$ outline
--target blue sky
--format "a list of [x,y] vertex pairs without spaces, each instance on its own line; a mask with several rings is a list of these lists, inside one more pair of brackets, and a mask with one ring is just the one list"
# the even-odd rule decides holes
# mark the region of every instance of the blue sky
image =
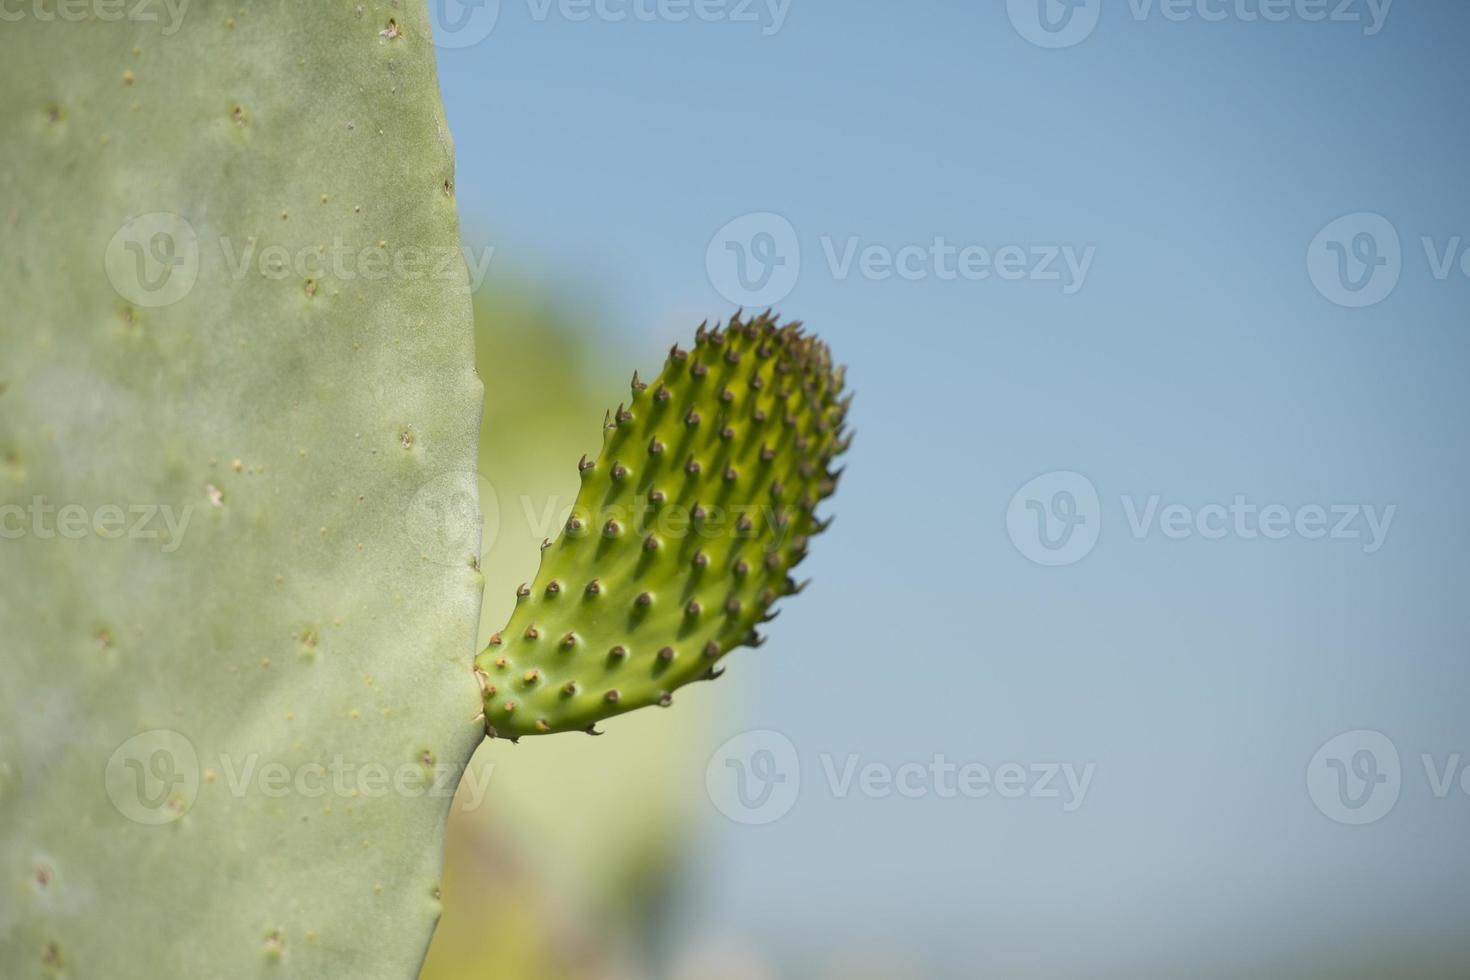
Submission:
[[[746,286],[829,338],[857,391],[855,443],[830,530],[806,564],[816,583],[784,612],[768,647],[735,666],[748,698],[698,702],[720,713],[710,747],[749,729],[781,731],[798,757],[800,794],[781,819],[753,827],[711,815],[687,904],[690,930],[710,923],[806,965],[855,940],[926,975],[1220,972],[1353,962],[1359,951],[1470,958],[1470,794],[1442,779],[1469,755],[1465,514],[1470,202],[1465,183],[1469,10],[1463,4],[1246,0],[1080,4],[1062,33],[1035,35],[1037,3],[712,2],[676,22],[653,3],[502,0],[488,36],[438,52],[467,241],[495,246],[490,283],[530,283],[566,299],[649,364],[701,319],[728,316]],[[1080,806],[1042,795],[945,798],[931,779],[914,799],[833,786],[830,766],[931,764],[939,753],[955,763],[1096,766]],[[1039,535],[1065,535],[1070,512],[1098,531],[1090,549],[1061,565],[1037,564]],[[1396,765],[1399,796],[1382,816],[1318,801],[1311,783],[1363,800]],[[1287,515],[1276,539],[1214,518],[1235,501]],[[1398,759],[1351,739],[1313,758],[1331,738],[1363,729],[1383,733]],[[691,770],[688,793],[705,797],[705,772]]]

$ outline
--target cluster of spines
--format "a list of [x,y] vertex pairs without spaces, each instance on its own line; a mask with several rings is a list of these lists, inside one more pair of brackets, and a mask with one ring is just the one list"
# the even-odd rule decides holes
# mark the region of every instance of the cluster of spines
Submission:
[[832,464],[848,445],[843,377],[826,345],[794,323],[780,326],[769,313],[746,321],[735,316],[726,328],[700,326],[692,350],[673,347],[659,376],[649,383],[633,377],[630,398],[605,417],[603,446],[596,460],[580,459],[581,491],[558,541],[544,544],[536,581],[517,590],[517,607],[509,624],[476,660],[489,735],[507,737],[572,730],[595,731],[596,721],[647,705],[668,705],[680,685],[720,676],[719,661],[733,649],[763,643],[757,627],[775,616],[775,600],[802,590],[789,574],[805,555],[809,539],[828,525],[816,517],[817,504],[834,490],[840,472]]

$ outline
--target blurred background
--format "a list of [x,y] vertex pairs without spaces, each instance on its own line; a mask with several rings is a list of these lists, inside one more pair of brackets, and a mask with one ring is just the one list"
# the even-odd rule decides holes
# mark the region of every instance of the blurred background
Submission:
[[615,719],[604,738],[487,743],[475,759],[485,796],[461,799],[450,828],[443,919],[423,976],[697,980],[1104,976],[1470,976],[1470,616],[1465,603],[1470,249],[1468,7],[1383,0],[1026,0],[898,5],[867,0],[482,0],[432,0],[466,245],[489,261],[476,296],[480,372],[487,386],[480,469],[487,485],[483,638],[502,624],[576,492],[575,459],[599,445],[601,416],[701,321],[768,305],[822,333],[848,368],[858,434],[826,533],[802,568],[815,581],[721,683],[681,694],[676,708]]

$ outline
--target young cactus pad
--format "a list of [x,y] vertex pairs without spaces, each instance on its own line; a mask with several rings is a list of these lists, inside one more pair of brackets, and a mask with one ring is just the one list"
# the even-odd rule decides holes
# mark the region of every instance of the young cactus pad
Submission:
[[547,543],[534,584],[519,588],[517,606],[508,625],[475,660],[489,736],[509,738],[573,730],[593,732],[599,720],[649,705],[668,706],[679,686],[719,676],[718,662],[736,647],[761,644],[756,627],[774,617],[774,601],[801,590],[789,574],[805,555],[809,538],[827,526],[815,516],[818,503],[832,492],[839,474],[832,462],[845,450],[843,376],[823,342],[767,315],[708,330],[701,327],[691,352],[674,346],[659,377],[646,383],[633,376],[631,400],[607,417],[601,454],[579,463],[583,483],[567,523],[555,544]]

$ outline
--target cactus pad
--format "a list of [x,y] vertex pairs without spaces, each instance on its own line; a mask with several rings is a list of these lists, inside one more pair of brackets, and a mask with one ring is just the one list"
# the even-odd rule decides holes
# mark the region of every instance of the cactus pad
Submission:
[[775,600],[801,589],[789,576],[812,536],[825,528],[815,509],[838,480],[832,462],[846,447],[842,371],[834,368],[827,346],[795,324],[782,325],[765,315],[699,332],[693,350],[672,349],[659,377],[646,383],[634,377],[630,401],[608,414],[600,455],[580,462],[582,485],[568,521],[556,543],[547,542],[534,583],[520,587],[512,619],[475,661],[489,735],[508,738],[565,731],[592,731],[601,719],[646,706],[671,704],[673,692],[685,684],[718,676],[722,659],[737,647],[761,643],[756,627],[773,617]]
[[[481,590],[473,534],[451,555],[409,519],[423,488],[473,498],[481,388],[475,376],[465,263],[438,275],[428,257],[460,257],[452,164],[424,3],[185,4],[179,23],[109,18],[103,4],[13,5],[0,38],[0,527],[0,976],[94,978],[413,978],[437,919],[445,821],[459,768],[482,738],[471,662]],[[334,262],[339,244],[355,258],[422,256],[411,268]]]

